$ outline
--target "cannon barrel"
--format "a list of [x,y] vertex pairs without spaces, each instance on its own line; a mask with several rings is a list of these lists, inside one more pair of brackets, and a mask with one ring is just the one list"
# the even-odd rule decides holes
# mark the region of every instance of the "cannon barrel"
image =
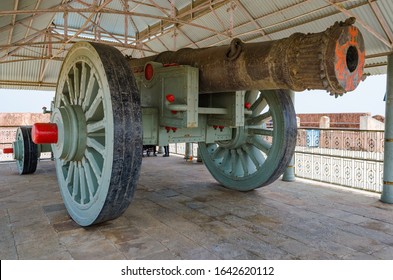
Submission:
[[291,89],[297,91],[302,91],[306,89],[323,89],[337,95],[354,90],[362,79],[365,56],[365,51],[363,38],[360,32],[353,24],[356,19],[350,18],[343,22],[338,22],[323,32],[311,34],[296,33],[287,38],[273,41],[254,43],[244,43],[238,39],[233,39],[230,45],[197,49],[184,48],[174,52],[167,51],[154,56],[138,59],[131,58],[130,63],[134,72],[142,72],[146,63],[150,61],[159,62],[165,64],[177,64],[193,66],[199,68],[199,93],[223,92],[241,90],[276,89]]

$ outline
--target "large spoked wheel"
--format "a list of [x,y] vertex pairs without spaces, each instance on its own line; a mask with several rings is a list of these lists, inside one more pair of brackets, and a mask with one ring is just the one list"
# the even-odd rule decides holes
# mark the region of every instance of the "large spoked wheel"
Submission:
[[141,164],[142,144],[141,114],[139,93],[130,67],[123,55],[115,48],[99,44],[83,42],[75,45],[70,50],[63,64],[59,78],[51,121],[57,124],[58,130],[58,144],[52,144],[52,149],[55,157],[57,177],[63,199],[70,216],[80,225],[87,226],[116,218],[124,212],[130,203],[138,180]]
[[269,91],[249,91],[245,93],[245,101],[251,104],[250,110],[253,113],[245,115],[245,126],[234,129],[233,134],[233,139],[229,141],[223,141],[212,144],[199,143],[200,154],[207,168],[216,180],[228,188],[242,191],[246,191],[258,188],[269,184],[275,181],[282,174],[289,163],[295,149],[297,128],[296,125],[296,117],[293,105],[288,92],[281,90]]
[[14,157],[16,161],[18,172],[20,175],[27,174],[31,174],[35,172],[37,167],[38,157],[38,148],[36,144],[32,140],[31,132],[32,128],[31,126],[23,126],[18,128],[16,134],[16,140],[13,144]]

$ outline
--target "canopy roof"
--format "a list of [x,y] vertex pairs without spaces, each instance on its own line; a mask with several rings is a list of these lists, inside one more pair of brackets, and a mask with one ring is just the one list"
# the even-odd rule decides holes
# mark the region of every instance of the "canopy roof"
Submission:
[[287,37],[296,32],[306,33],[323,31],[336,21],[342,21],[349,17],[356,17],[356,26],[362,30],[366,46],[366,73],[372,75],[386,73],[387,55],[392,52],[393,32],[393,1],[389,0],[204,0],[56,0],[52,1],[34,0],[1,0],[0,7],[0,88],[54,90],[62,62],[72,44],[82,40],[97,41],[117,47],[123,54],[135,57],[144,57],[168,50],[175,50],[186,47],[197,48],[226,44],[236,37],[246,42],[253,42],[275,40]]

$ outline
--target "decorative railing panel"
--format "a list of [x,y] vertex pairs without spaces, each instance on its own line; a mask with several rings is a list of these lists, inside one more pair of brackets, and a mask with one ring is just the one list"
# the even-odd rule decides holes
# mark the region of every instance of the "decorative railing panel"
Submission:
[[297,141],[297,145],[295,153],[295,176],[309,179],[377,192],[382,192],[383,164],[384,131],[347,130],[325,129],[298,129]]

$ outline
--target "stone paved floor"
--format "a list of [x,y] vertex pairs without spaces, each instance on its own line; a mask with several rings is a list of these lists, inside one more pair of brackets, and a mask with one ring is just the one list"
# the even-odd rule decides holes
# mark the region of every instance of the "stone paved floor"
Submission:
[[172,156],[170,158],[154,157],[144,158],[141,177],[133,202],[124,215],[113,221],[88,228],[81,228],[70,219],[62,203],[56,180],[54,164],[50,162],[40,162],[37,172],[33,175],[21,176],[17,175],[15,164],[0,164],[0,259],[371,259],[393,259],[393,206],[378,202],[379,195],[369,194],[312,184],[299,180],[295,183],[286,183],[279,180],[270,186],[254,191],[242,193],[224,189],[214,180],[202,164],[186,162],[181,158]]

